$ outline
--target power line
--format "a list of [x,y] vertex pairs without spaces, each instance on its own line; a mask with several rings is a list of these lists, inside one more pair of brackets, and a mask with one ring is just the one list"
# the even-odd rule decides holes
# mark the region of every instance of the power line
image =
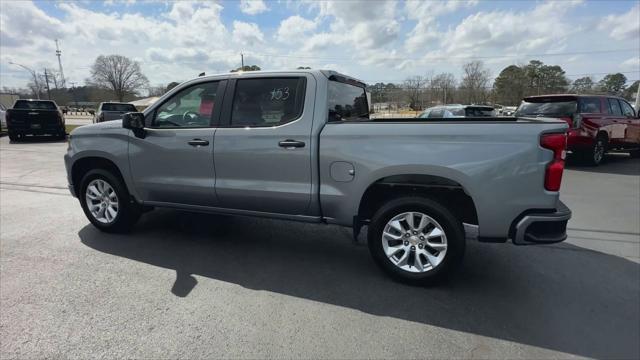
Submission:
[[[572,55],[576,55],[599,54],[627,52],[636,51],[640,51],[640,48],[628,48],[624,49],[597,50],[585,51],[563,52],[531,54],[510,54],[486,56],[453,56],[431,57],[412,58],[401,56],[376,58],[377,61],[392,60],[435,61],[439,60],[466,59],[483,59],[506,58],[531,57],[565,56]],[[318,60],[345,61],[353,61],[353,58],[345,57],[328,57],[304,56],[277,54],[259,53],[251,52],[252,56],[280,57],[285,58],[312,59]]]

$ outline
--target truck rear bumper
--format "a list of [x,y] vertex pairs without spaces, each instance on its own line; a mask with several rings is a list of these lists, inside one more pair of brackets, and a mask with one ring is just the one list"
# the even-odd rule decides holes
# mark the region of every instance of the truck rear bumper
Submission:
[[572,214],[570,209],[560,201],[558,207],[554,212],[527,212],[516,220],[513,232],[512,240],[514,244],[519,245],[542,244],[549,244],[563,241],[567,238],[566,229],[567,224]]

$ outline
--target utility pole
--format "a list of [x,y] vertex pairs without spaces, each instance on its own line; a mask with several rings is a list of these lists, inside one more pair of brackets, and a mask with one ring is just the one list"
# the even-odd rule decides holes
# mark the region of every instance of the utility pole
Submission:
[[58,59],[60,76],[61,76],[61,87],[64,88],[65,86],[65,81],[62,64],[61,61],[61,52],[59,49],[58,42],[57,38],[55,41],[56,45],[56,55]]
[[242,51],[241,53],[241,71],[245,70],[244,69],[244,57]]
[[71,88],[75,104],[75,105],[77,109],[78,103],[77,98],[75,90],[75,82],[70,82],[72,88]]
[[639,114],[640,112],[640,81],[638,84],[636,95],[635,106],[636,114]]
[[50,88],[49,83],[48,77],[48,73],[46,68],[44,68],[45,79],[46,83],[47,93],[48,99],[51,100]]

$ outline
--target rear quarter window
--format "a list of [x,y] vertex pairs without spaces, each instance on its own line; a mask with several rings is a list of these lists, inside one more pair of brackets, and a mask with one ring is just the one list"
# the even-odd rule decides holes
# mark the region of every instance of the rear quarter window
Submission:
[[329,122],[334,122],[354,120],[369,120],[369,115],[368,104],[365,89],[357,86],[336,81],[329,81],[328,88],[328,104]]

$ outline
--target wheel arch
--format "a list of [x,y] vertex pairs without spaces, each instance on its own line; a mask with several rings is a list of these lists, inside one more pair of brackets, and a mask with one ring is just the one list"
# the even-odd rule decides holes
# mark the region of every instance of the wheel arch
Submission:
[[94,155],[78,158],[73,164],[71,170],[71,176],[72,182],[75,192],[79,197],[82,178],[90,171],[94,169],[103,169],[110,172],[120,179],[125,186],[128,192],[132,195],[131,188],[125,179],[123,172],[119,168],[114,161],[104,156]]
[[379,207],[384,203],[392,199],[404,196],[423,196],[437,202],[451,211],[461,222],[478,225],[477,207],[469,192],[460,182],[444,176],[418,173],[406,173],[384,176],[379,178],[371,183],[366,189],[361,197],[353,225],[355,237],[359,233],[360,227],[368,222]]

